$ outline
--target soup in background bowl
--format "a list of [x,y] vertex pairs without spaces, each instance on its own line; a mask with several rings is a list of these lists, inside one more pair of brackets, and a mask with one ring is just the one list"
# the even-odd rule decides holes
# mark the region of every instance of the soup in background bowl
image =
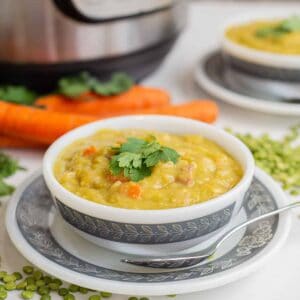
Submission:
[[264,19],[260,19],[230,26],[226,32],[226,36],[232,41],[243,46],[262,51],[287,55],[300,55],[300,17],[294,16],[284,19],[272,19],[268,20]]
[[[65,223],[84,238],[100,246],[121,252],[142,255],[156,255],[178,251],[191,247],[213,236],[218,237],[242,207],[244,196],[252,181],[254,170],[254,160],[248,148],[235,137],[213,126],[183,118],[152,115],[154,116],[131,116],[108,119],[88,124],[73,130],[61,137],[48,148],[43,161],[43,172],[46,183],[54,199],[57,209]],[[153,148],[173,153],[170,160],[162,159],[140,180],[134,175],[130,181],[121,173],[112,176],[109,172],[112,157],[120,153],[120,147],[133,137],[148,143],[158,143]],[[128,193],[132,184],[140,184],[141,192],[132,191]],[[126,153],[125,166],[130,161]],[[111,188],[116,190],[110,193]]]

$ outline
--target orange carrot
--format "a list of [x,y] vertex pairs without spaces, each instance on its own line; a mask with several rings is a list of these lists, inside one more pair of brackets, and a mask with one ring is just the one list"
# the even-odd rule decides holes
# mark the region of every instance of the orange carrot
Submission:
[[87,147],[85,150],[84,148],[83,155],[84,156],[89,156],[94,154],[98,151],[97,150],[95,146],[91,146]]
[[135,86],[128,91],[119,95],[113,96],[101,96],[91,93],[86,93],[82,95],[74,100],[69,99],[60,95],[50,95],[40,98],[36,102],[37,105],[44,106],[47,110],[68,113],[75,113],[93,115],[97,116],[101,115],[102,116],[109,115],[112,113],[121,113],[128,110],[137,109],[157,107],[165,106],[169,103],[170,97],[165,91],[157,89],[139,86]]
[[94,121],[96,118],[91,116],[71,114],[66,114],[54,112],[51,112],[27,106],[17,105],[1,101],[0,102],[0,133],[6,135],[18,137],[26,140],[48,145],[60,136],[70,130],[81,125]]
[[[47,145],[52,143],[57,138],[68,131],[81,125],[103,118],[104,116],[97,117],[85,115],[61,113],[48,111],[26,106],[18,105],[0,101],[0,134],[16,137],[37,143]],[[218,114],[218,108],[214,102],[208,100],[206,101],[193,101],[185,104],[162,107],[158,108],[137,110],[130,112],[130,114],[155,114],[180,116],[208,122],[213,122],[216,118]],[[109,116],[114,116],[118,113],[114,113]]]
[[140,185],[136,183],[132,182],[127,182],[129,183],[123,183],[120,190],[122,194],[124,194],[131,198],[136,199],[138,199],[141,195],[142,190],[141,189]]
[[[210,123],[214,122],[218,116],[218,107],[214,101],[208,100],[195,100],[179,105],[170,105],[162,107],[154,108],[133,110],[127,113],[128,115],[143,114],[151,114],[170,115],[184,117],[193,119],[205,122]],[[109,116],[114,116],[119,115],[118,113],[114,114],[113,113]]]
[[40,148],[45,147],[41,144],[37,143],[30,141],[29,141],[15,137],[3,135],[0,135],[0,148]]
[[140,103],[140,106],[129,106],[129,100],[121,97],[122,96],[116,96],[120,100],[103,100],[99,101],[93,100],[89,102],[80,102],[72,101],[57,95],[40,98],[37,102],[37,104],[46,106],[47,110],[65,112],[69,112],[92,115],[100,118],[117,116],[126,114],[130,115],[137,114],[153,114],[172,115],[186,117],[211,123],[215,121],[218,115],[218,107],[213,101],[207,100],[196,100],[179,105],[168,105],[163,101],[156,107],[149,107],[143,99],[138,100],[133,98],[136,104]]
[[214,101],[208,100],[204,100],[200,101],[198,100],[194,100],[181,105],[177,105],[166,107],[149,109],[147,110],[138,112],[139,114],[143,113],[144,114],[155,114],[170,115],[184,117],[193,119],[209,123],[213,122],[217,119],[218,115],[218,107]]

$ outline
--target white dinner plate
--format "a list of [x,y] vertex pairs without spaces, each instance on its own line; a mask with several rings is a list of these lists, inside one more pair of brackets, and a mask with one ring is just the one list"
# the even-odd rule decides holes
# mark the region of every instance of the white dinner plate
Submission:
[[[217,287],[239,279],[249,274],[265,263],[270,256],[282,246],[288,234],[290,223],[289,214],[282,214],[251,225],[245,230],[232,237],[212,259],[194,267],[182,270],[160,270],[128,265],[119,261],[125,255],[98,247],[84,240],[67,226],[57,213],[40,171],[22,184],[9,202],[6,214],[6,228],[12,241],[21,254],[40,269],[52,275],[67,281],[92,289],[109,291],[117,294],[150,296],[188,293]],[[256,170],[255,177],[244,201],[243,207],[239,214],[232,222],[231,226],[286,204],[285,196],[281,189],[270,177],[260,170]]]
[[[233,105],[252,110],[261,112],[281,115],[300,116],[300,86],[295,87],[295,85],[290,84],[286,86],[280,82],[265,81],[262,79],[251,77],[245,74],[238,74],[234,71],[229,69],[223,61],[221,52],[216,50],[208,52],[202,56],[195,69],[195,77],[198,84],[210,95]],[[291,98],[291,101],[297,101],[297,103],[288,102],[282,99],[285,98]],[[299,96],[295,99],[297,93],[294,91],[299,91]]]

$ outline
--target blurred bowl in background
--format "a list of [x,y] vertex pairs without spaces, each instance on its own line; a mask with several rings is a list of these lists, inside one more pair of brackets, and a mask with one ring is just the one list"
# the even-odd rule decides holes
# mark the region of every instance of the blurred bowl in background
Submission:
[[286,10],[283,12],[265,11],[257,13],[251,13],[237,16],[227,21],[222,28],[221,46],[223,58],[228,67],[234,69],[239,72],[260,78],[288,82],[292,81],[296,82],[300,82],[300,55],[292,55],[268,52],[269,51],[264,51],[245,46],[234,41],[227,37],[226,32],[231,26],[240,25],[250,22],[261,20],[283,19],[295,15],[295,11]]

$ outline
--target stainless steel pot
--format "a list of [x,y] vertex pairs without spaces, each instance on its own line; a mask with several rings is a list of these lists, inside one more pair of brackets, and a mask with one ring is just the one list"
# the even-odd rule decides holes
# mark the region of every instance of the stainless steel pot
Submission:
[[118,70],[127,71],[138,79],[146,75],[154,69],[169,50],[185,24],[186,16],[185,1],[163,0],[30,0],[1,0],[0,5],[0,83],[6,82],[25,83],[40,89],[50,89],[58,77],[83,70],[87,70],[100,77],[106,77],[112,72]]

